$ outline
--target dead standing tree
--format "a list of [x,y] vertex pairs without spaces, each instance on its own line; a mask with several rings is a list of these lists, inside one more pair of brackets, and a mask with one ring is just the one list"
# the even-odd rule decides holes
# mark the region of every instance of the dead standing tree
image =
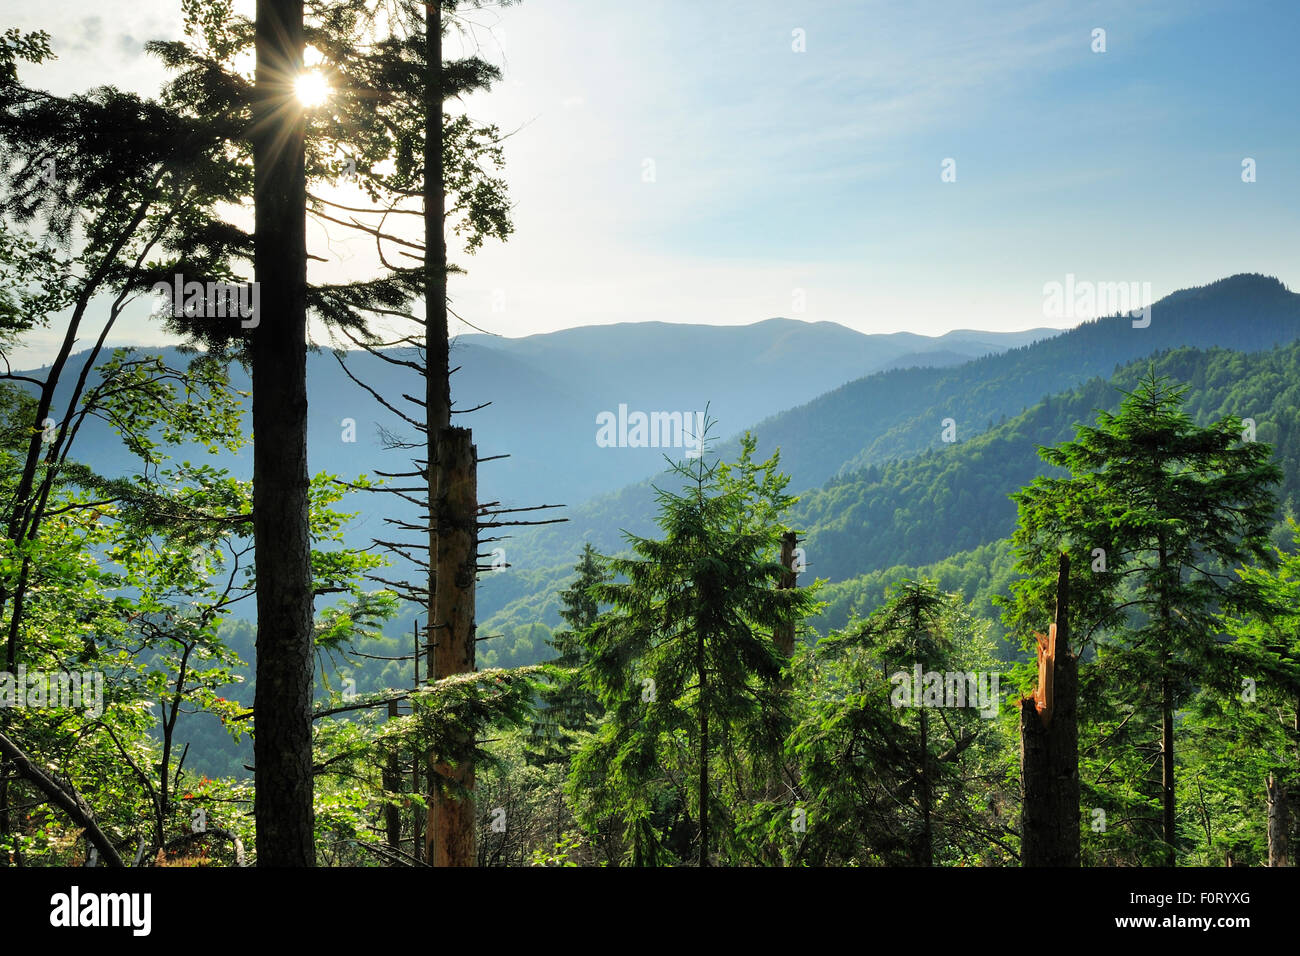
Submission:
[[[475,670],[475,590],[481,529],[550,522],[503,519],[508,513],[561,506],[514,509],[478,502],[477,475],[478,458],[470,429],[451,426],[452,416],[476,410],[452,408],[449,325],[447,231],[449,218],[471,253],[488,237],[505,239],[511,229],[504,183],[488,170],[501,164],[499,132],[444,113],[444,102],[499,78],[498,70],[476,58],[444,63],[442,37],[457,8],[455,0],[437,4],[403,4],[393,22],[394,40],[365,61],[357,59],[350,66],[385,93],[364,103],[365,116],[355,118],[360,126],[379,116],[378,141],[395,144],[396,172],[376,173],[384,156],[369,139],[356,172],[372,197],[384,197],[386,206],[364,210],[312,196],[313,215],[373,237],[381,264],[391,273],[391,281],[424,301],[423,318],[401,308],[368,310],[415,324],[414,333],[386,342],[342,328],[353,345],[409,374],[412,370],[425,379],[422,397],[405,392],[392,401],[351,373],[339,355],[346,374],[403,423],[421,434],[414,442],[386,434],[388,447],[425,451],[409,471],[376,473],[382,478],[415,481],[376,488],[420,509],[415,518],[388,517],[383,520],[402,536],[419,534],[424,540],[376,540],[376,544],[418,570],[424,584],[372,577],[426,610],[426,674],[430,683]],[[473,767],[467,760],[455,765],[428,754],[429,805],[423,859],[442,866],[475,865],[476,820],[472,801]],[[422,218],[423,241],[388,229],[384,223],[403,214]],[[419,267],[397,267],[388,256],[395,258],[418,259]],[[415,359],[395,354],[394,347],[415,349]],[[356,213],[378,216],[377,222],[364,222]],[[413,661],[418,675],[419,640]],[[418,143],[418,154],[403,144]]]
[[1023,866],[1080,866],[1080,781],[1078,767],[1077,715],[1078,659],[1070,650],[1069,601],[1069,557],[1063,552],[1059,559],[1056,598],[1056,619],[1047,636],[1038,635],[1039,681],[1034,696],[1021,699],[1022,841],[1021,858]]

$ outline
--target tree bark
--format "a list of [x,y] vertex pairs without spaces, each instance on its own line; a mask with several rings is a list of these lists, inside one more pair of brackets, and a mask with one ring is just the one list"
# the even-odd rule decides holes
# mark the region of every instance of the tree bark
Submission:
[[305,117],[295,97],[294,82],[303,70],[303,0],[258,0],[256,16],[256,71],[252,133],[255,173],[255,274],[260,296],[250,343],[253,394],[254,464],[253,520],[256,546],[257,608],[255,734],[257,852],[260,866],[313,866],[315,862],[312,764],[313,600],[308,513],[306,353]]
[[710,837],[709,817],[710,805],[709,782],[709,727],[708,684],[705,637],[702,631],[697,637],[697,667],[700,692],[699,700],[700,764],[699,773],[700,867],[709,867]]
[[1270,774],[1266,784],[1267,794],[1268,862],[1269,867],[1289,867],[1289,838],[1290,818],[1287,786],[1276,774]]
[[1176,866],[1176,801],[1174,755],[1174,710],[1172,700],[1172,689],[1167,672],[1161,678],[1162,766],[1162,828],[1164,845],[1164,865],[1170,867]]
[[[440,1],[426,4],[426,44],[424,172],[424,286],[426,366],[426,415],[429,428],[428,439],[430,451],[434,451],[439,429],[450,425],[449,339],[447,301],[447,250],[445,232],[446,189],[443,162],[444,135],[443,116],[442,10]],[[430,499],[437,494],[432,466],[430,470]]]
[[917,855],[917,865],[928,867],[933,866],[932,789],[929,768],[928,714],[922,705],[919,716],[920,754],[921,767],[920,776],[920,793],[922,817],[922,828]]
[[[435,680],[475,670],[475,584],[477,569],[477,521],[476,452],[469,429],[443,428],[435,450],[446,479],[445,491],[431,510],[437,529],[436,566],[441,569],[436,582],[435,603],[428,632],[431,648],[431,680]],[[445,762],[431,762],[427,859],[435,866],[475,866],[477,826],[473,796],[456,793],[439,786],[439,777],[472,791],[475,776],[473,762],[463,761],[454,767]]]
[[[781,563],[785,570],[778,584],[778,590],[789,590],[796,587],[797,575],[794,569],[794,554],[797,542],[796,533],[791,530],[782,535]],[[793,656],[795,636],[795,628],[793,622],[780,624],[773,634],[775,646],[786,662]]]
[[1058,566],[1054,651],[1051,662],[1050,695],[1041,714],[1032,697],[1021,700],[1022,839],[1021,866],[1080,866],[1080,784],[1078,768],[1077,719],[1077,657],[1070,651],[1069,588],[1069,557],[1062,552]]
[[[386,835],[388,847],[400,851],[401,833],[401,807],[393,802],[385,807]],[[389,757],[385,767],[384,780],[384,788],[391,793],[396,793],[400,790],[402,777],[399,754],[395,750]],[[388,719],[398,718],[398,701],[389,701],[388,706]]]
[[[427,811],[422,812],[420,807],[412,800],[411,804],[412,844],[412,856],[418,862],[423,862],[426,858],[425,853],[426,849]],[[414,622],[413,645],[413,686],[417,691],[421,683],[420,667],[420,627],[418,619]],[[417,752],[413,755],[411,779],[411,793],[416,794],[421,792],[421,765],[425,762],[421,754]],[[429,640],[428,632],[426,627],[425,640]],[[427,651],[431,659],[433,649]]]
[[[449,336],[447,302],[447,252],[445,232],[446,187],[443,160],[443,112],[442,1],[426,4],[425,131],[423,162],[424,226],[425,385],[429,527],[428,633],[431,681],[475,669],[474,595],[477,554],[476,460],[469,431],[450,428]],[[473,789],[474,766],[465,762],[454,768],[431,757],[426,857],[434,866],[472,866],[476,864],[476,824],[473,799],[458,799],[441,791],[439,775]]]

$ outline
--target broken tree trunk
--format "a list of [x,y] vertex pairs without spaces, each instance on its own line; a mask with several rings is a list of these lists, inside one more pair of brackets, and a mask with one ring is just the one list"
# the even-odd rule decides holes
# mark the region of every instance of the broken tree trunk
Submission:
[[1290,819],[1287,788],[1285,783],[1274,773],[1267,778],[1267,823],[1269,867],[1289,867],[1289,833]]
[[1039,636],[1039,685],[1034,695],[1021,700],[1022,839],[1021,860],[1023,866],[1080,866],[1080,784],[1078,770],[1077,717],[1077,659],[1069,647],[1069,558],[1062,552],[1058,568],[1056,620],[1046,638]]
[[[435,583],[434,612],[426,633],[430,648],[430,681],[475,670],[475,585],[477,569],[477,524],[476,453],[470,429],[447,427],[439,432],[436,449],[440,472],[445,481],[431,511],[437,530],[436,567],[440,570]],[[471,792],[474,785],[474,766],[466,760],[454,767],[431,756],[426,859],[435,866],[476,866],[476,816]]]

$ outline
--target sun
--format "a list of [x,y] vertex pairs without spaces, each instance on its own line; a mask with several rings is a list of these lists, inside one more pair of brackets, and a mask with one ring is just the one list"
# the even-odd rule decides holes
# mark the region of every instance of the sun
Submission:
[[331,93],[331,89],[327,80],[320,72],[311,71],[300,74],[295,83],[295,95],[302,105],[309,108],[319,106],[325,103]]

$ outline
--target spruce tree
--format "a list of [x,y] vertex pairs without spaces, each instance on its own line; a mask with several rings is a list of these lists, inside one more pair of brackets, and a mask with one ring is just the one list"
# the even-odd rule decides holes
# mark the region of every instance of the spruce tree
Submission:
[[963,682],[963,707],[939,709],[945,702],[912,695],[913,676],[918,665],[928,681],[950,672],[975,673],[994,708],[999,703],[990,675],[995,669],[991,642],[958,595],[943,593],[932,581],[903,579],[889,586],[883,603],[864,619],[818,642],[809,688],[813,697],[806,717],[791,738],[791,748],[800,758],[808,835],[800,841],[799,858],[815,863],[871,860],[892,865],[929,866],[971,853],[966,834],[986,835],[995,843],[1000,835],[996,823],[980,813],[970,796],[988,785],[978,780],[981,750],[997,748],[997,723],[978,714],[979,695]]
[[778,457],[753,467],[754,438],[745,436],[736,466],[699,459],[675,464],[672,473],[685,481],[681,491],[656,488],[662,538],[627,536],[634,556],[611,558],[608,565],[618,580],[589,589],[596,598],[611,605],[589,631],[587,681],[609,713],[597,736],[576,758],[571,785],[573,789],[596,787],[608,795],[604,809],[621,811],[632,841],[634,861],[644,862],[655,857],[666,835],[653,831],[654,797],[665,781],[688,797],[694,814],[692,847],[679,847],[678,856],[694,855],[701,867],[713,863],[715,829],[726,820],[727,806],[713,799],[720,782],[711,775],[716,763],[731,766],[738,748],[771,749],[766,734],[772,714],[779,712],[782,661],[770,639],[774,628],[800,620],[814,605],[810,590],[776,588],[785,571],[778,558],[783,527],[776,520],[792,500],[783,491],[786,479],[777,472]]
[[552,681],[539,692],[538,714],[529,732],[530,760],[542,765],[567,759],[573,732],[591,732],[601,711],[599,700],[580,683],[580,672],[589,659],[583,637],[598,619],[600,605],[591,588],[609,581],[609,576],[597,551],[588,541],[575,568],[577,576],[571,585],[560,592],[560,616],[568,628],[554,632],[548,642],[557,651],[551,667]]
[[1239,860],[1258,847],[1257,857],[1242,860],[1251,865],[1292,866],[1291,852],[1295,796],[1300,790],[1300,553],[1300,525],[1289,519],[1293,551],[1276,551],[1277,568],[1254,566],[1240,570],[1242,580],[1254,586],[1282,611],[1275,616],[1225,615],[1224,631],[1233,641],[1224,648],[1231,665],[1215,685],[1204,686],[1186,720],[1187,734],[1197,748],[1195,758],[1205,783],[1197,779],[1197,801],[1220,812],[1203,811],[1207,853],[1205,865],[1217,865],[1229,853]]

